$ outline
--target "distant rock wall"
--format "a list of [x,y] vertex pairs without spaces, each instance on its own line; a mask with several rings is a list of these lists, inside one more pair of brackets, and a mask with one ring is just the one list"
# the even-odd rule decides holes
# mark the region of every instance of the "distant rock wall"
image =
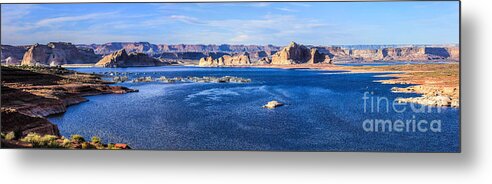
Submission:
[[438,61],[442,60],[453,61],[459,61],[459,47],[403,47],[401,48],[390,48],[378,49],[356,50],[349,50],[349,56],[353,59],[363,61]]
[[247,53],[263,51],[267,52],[276,51],[280,49],[280,47],[271,45],[260,46],[258,45],[230,45],[226,44],[216,45],[192,44],[178,44],[174,45],[162,44],[153,44],[146,42],[111,42],[109,43],[102,44],[80,45],[77,46],[82,47],[94,49],[96,54],[107,55],[119,50],[124,49],[129,53],[135,52],[140,53],[145,53],[150,55],[166,53],[167,52],[175,52],[179,53],[188,52],[200,52],[202,53],[215,52],[232,53],[249,52]]

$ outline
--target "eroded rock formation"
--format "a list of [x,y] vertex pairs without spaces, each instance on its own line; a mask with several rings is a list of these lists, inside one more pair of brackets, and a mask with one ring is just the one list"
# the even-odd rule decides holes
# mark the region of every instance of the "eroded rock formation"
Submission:
[[37,44],[30,46],[28,50],[25,53],[22,60],[22,65],[37,66],[37,65],[46,66],[56,66],[66,64],[88,64],[95,63],[101,58],[95,54],[92,49],[82,48],[78,48],[70,43],[60,42],[51,42],[46,45]]
[[328,55],[323,54],[319,53],[317,48],[313,48],[309,49],[309,48],[303,45],[300,45],[294,42],[291,42],[288,46],[279,51],[272,56],[271,64],[281,64],[279,65],[288,64],[299,64],[308,63],[306,64],[323,63],[321,62],[329,63],[330,59]]
[[218,59],[213,59],[213,57],[211,56],[203,58],[201,58],[199,62],[199,66],[222,66],[241,65],[250,65],[251,63],[249,56],[249,55],[246,51],[245,53],[241,53],[233,55],[226,55],[216,58]]
[[103,67],[126,67],[147,66],[156,66],[163,65],[165,64],[156,59],[145,54],[141,53],[132,53],[128,54],[125,50],[126,49],[122,49],[118,51],[106,56],[100,60],[96,63],[96,66]]

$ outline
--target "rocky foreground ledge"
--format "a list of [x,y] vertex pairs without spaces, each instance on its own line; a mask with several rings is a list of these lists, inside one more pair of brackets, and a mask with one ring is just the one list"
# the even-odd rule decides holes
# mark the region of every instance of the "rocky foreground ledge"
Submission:
[[[57,126],[48,121],[45,117],[49,115],[61,113],[66,111],[67,106],[83,102],[88,100],[83,96],[106,94],[122,94],[137,91],[121,86],[108,86],[112,83],[101,80],[100,76],[82,73],[60,68],[18,66],[20,67],[11,67],[1,66],[1,73],[2,80],[1,87],[1,126],[1,133],[6,135],[11,134],[18,139],[7,140],[2,138],[2,147],[31,147],[36,147],[37,144],[22,144],[22,139],[33,133],[42,137],[46,135],[55,136],[57,140],[62,138],[59,133]],[[74,146],[70,148],[82,148],[82,146]]]

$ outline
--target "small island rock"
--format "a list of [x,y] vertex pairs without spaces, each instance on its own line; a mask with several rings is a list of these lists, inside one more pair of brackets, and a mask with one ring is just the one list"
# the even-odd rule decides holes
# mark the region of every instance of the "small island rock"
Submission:
[[281,106],[285,105],[284,104],[274,100],[267,103],[267,104],[263,106],[263,108],[267,108],[271,109]]

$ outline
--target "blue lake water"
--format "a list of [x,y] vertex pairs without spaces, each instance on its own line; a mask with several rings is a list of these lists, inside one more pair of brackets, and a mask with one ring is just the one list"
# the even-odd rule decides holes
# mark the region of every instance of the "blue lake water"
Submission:
[[[368,91],[371,97],[385,97],[390,100],[400,97],[419,96],[414,94],[391,93],[391,87],[404,85],[389,85],[373,82],[384,78],[369,73],[355,74],[314,70],[296,70],[253,68],[221,68],[169,67],[108,68],[77,68],[78,71],[99,73],[108,71],[135,72],[134,76],[173,77],[200,76],[235,76],[253,79],[251,83],[177,83],[171,84],[159,82],[139,83],[126,82],[117,84],[140,90],[136,93],[100,95],[87,97],[90,101],[69,107],[66,113],[48,118],[58,126],[62,135],[80,134],[87,138],[95,135],[100,137],[106,142],[128,143],[134,149],[188,150],[250,150],[273,151],[377,151],[400,152],[456,152],[460,150],[459,141],[459,108],[445,108],[438,112],[434,108],[432,113],[417,113],[411,110],[409,104],[405,112],[386,111],[385,105],[381,102],[380,113],[368,110],[371,104],[367,101],[364,113],[364,93]],[[441,120],[440,132],[385,131],[371,132],[364,130],[363,123],[366,119],[403,120]],[[273,99],[287,104],[275,109],[267,109],[260,107]]]

